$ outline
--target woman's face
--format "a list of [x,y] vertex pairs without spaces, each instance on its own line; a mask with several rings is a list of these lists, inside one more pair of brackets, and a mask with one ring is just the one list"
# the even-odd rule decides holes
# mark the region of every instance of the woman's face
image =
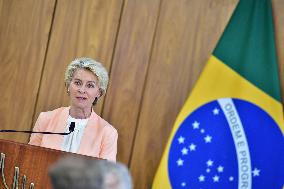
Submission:
[[68,88],[70,93],[71,105],[72,106],[82,109],[91,108],[94,101],[96,97],[100,98],[100,92],[98,84],[98,78],[91,71],[84,69],[77,69],[74,74],[70,84]]

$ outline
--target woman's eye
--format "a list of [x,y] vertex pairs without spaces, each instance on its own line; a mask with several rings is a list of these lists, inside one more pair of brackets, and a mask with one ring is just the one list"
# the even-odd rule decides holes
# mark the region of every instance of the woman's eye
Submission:
[[80,82],[78,81],[74,81],[75,86],[76,85],[80,85]]
[[94,88],[96,86],[93,84],[88,84],[87,87],[90,88]]

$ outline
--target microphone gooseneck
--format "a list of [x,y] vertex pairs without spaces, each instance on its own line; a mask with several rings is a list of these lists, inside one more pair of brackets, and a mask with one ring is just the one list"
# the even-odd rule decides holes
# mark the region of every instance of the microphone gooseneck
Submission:
[[33,131],[22,131],[18,130],[20,131],[16,130],[0,130],[0,133],[10,133],[8,132],[13,133],[17,132],[22,133],[27,133],[32,134],[30,133],[43,134],[51,134],[64,135],[68,135],[74,131],[75,127],[75,122],[71,122],[70,126],[69,127],[69,132],[67,133],[51,132],[47,132]]

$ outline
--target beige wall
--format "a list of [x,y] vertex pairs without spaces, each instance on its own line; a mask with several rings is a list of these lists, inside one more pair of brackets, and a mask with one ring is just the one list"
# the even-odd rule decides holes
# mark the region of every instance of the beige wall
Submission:
[[[119,130],[118,160],[127,163],[133,175],[136,188],[150,188],[153,178],[175,118],[195,83],[202,69],[226,25],[237,3],[237,0],[56,0],[0,0],[0,52],[1,62],[0,89],[2,96],[0,100],[0,121],[1,129],[17,129],[28,130],[32,128],[39,112],[53,109],[57,107],[68,105],[68,98],[64,85],[64,69],[69,62],[76,57],[87,56],[92,57],[104,63],[110,74],[110,82],[107,94],[99,103],[94,110]],[[284,50],[284,18],[284,0],[273,0],[273,6],[277,48],[282,87],[282,97],[284,97]],[[27,142],[29,136],[22,134],[1,134],[0,138],[8,139],[21,142]]]

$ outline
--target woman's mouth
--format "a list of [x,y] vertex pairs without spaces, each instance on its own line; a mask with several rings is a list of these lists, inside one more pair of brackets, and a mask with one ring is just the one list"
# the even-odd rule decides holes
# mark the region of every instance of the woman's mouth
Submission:
[[83,101],[87,99],[86,97],[76,97],[76,99],[80,100],[78,101]]

